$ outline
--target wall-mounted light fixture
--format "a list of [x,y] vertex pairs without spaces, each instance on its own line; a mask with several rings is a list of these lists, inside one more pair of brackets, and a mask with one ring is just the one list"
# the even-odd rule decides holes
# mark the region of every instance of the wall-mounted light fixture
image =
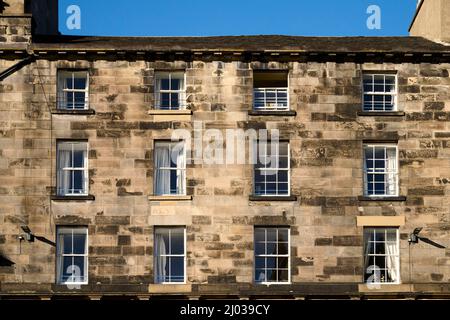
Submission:
[[34,242],[34,238],[35,238],[34,234],[32,233],[29,227],[25,225],[26,226],[21,226],[22,229],[25,233],[24,238],[25,236],[25,239],[29,242]]

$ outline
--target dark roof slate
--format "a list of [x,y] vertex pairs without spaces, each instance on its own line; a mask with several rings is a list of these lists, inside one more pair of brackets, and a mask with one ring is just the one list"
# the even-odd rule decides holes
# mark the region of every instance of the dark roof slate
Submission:
[[255,36],[223,36],[201,37],[103,37],[89,36],[83,37],[77,36],[37,37],[33,38],[33,49],[38,50],[50,50],[54,49],[65,50],[98,50],[165,51],[209,51],[220,50],[257,52],[258,51],[289,51],[333,53],[351,52],[410,53],[429,53],[450,52],[450,46],[434,42],[421,37],[314,37],[271,35],[257,35]]

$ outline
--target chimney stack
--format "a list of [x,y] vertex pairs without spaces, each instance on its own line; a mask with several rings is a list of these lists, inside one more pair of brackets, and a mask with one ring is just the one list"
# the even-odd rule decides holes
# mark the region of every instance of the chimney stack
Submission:
[[410,26],[409,31],[411,36],[420,36],[438,42],[450,42],[450,0],[418,0],[416,13]]

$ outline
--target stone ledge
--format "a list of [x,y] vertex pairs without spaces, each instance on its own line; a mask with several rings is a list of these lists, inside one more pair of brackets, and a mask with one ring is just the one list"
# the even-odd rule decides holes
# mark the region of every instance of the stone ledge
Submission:
[[76,196],[59,196],[54,195],[50,196],[50,199],[54,201],[91,201],[95,200],[95,196],[94,195]]
[[92,109],[74,110],[56,109],[55,109],[51,111],[52,114],[63,115],[94,115],[96,110]]
[[366,284],[360,284],[358,285],[358,289],[360,293],[387,293],[385,292],[394,293],[399,293],[410,292],[411,290],[411,285],[407,284],[391,284],[387,283],[389,284],[373,284],[373,287]]
[[192,196],[190,195],[184,196],[186,195],[175,195],[165,196],[161,196],[151,195],[153,196],[148,196],[148,200],[153,201],[188,201],[192,200]]
[[148,292],[151,293],[162,293],[166,294],[175,293],[190,293],[192,292],[192,288],[191,284],[186,284],[182,283],[178,284],[172,283],[170,284],[149,284],[148,287]]
[[297,201],[297,196],[258,196],[253,195],[249,196],[249,201]]
[[378,111],[358,111],[357,114],[359,116],[405,116],[405,112],[401,111],[389,111],[384,112]]
[[192,115],[192,110],[163,110],[151,109],[153,110],[149,110],[148,113],[150,115]]
[[385,202],[393,201],[397,202],[402,201],[406,201],[408,197],[404,196],[391,196],[393,197],[388,196],[376,197],[362,196],[358,196],[358,201],[387,201]]
[[252,110],[247,113],[251,116],[294,116],[294,118],[297,114],[297,112],[292,110],[286,111],[258,111]]

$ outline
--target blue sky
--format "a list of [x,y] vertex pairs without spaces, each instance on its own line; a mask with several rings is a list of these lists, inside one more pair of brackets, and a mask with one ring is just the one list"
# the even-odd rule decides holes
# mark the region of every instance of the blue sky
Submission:
[[[123,1],[101,0],[59,0],[59,29],[62,34],[79,35],[138,36],[192,36],[225,35],[274,34],[314,36],[380,36],[407,35],[409,25],[414,14],[417,0],[221,0],[164,0],[160,1],[148,0],[131,0]],[[69,30],[66,25],[66,21],[69,16],[66,12],[69,5],[78,5],[81,11],[81,28],[77,30]],[[381,10],[381,30],[367,28],[366,22],[369,16],[366,11],[370,5],[378,5]]]

